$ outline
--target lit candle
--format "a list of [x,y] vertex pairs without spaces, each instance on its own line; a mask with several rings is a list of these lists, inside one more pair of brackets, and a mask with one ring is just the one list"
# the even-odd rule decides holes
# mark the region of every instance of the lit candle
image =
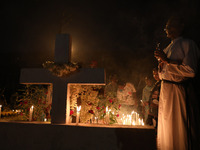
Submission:
[[135,121],[132,121],[134,118],[133,117],[134,111],[131,112],[131,126],[132,125],[136,125],[132,123]]
[[142,118],[142,126],[144,126],[144,123]]
[[129,124],[132,125],[132,115],[129,115]]
[[35,106],[31,106],[29,114],[29,121],[32,121],[33,107]]
[[132,125],[135,125],[135,121],[134,122],[133,120]]
[[109,111],[111,110],[108,110],[108,105],[106,108],[106,123],[109,124]]
[[94,117],[94,123],[97,123],[97,117]]
[[1,117],[1,111],[2,105],[0,105],[0,119]]
[[135,122],[137,126],[138,124],[138,116],[136,112],[135,114]]
[[81,106],[77,106],[77,115],[76,120],[76,124],[77,126],[79,122],[80,114]]

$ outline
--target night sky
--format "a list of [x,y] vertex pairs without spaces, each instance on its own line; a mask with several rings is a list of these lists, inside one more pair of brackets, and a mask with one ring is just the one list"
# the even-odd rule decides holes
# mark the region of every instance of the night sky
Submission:
[[199,31],[200,21],[199,0],[158,0],[146,1],[142,0],[129,2],[125,1],[118,1],[108,0],[104,1],[84,0],[75,0],[71,1],[63,0],[32,0],[24,1],[20,0],[16,1],[6,1],[1,3],[1,31],[2,35],[1,46],[1,66],[2,70],[1,77],[1,88],[11,89],[11,93],[15,90],[18,83],[20,68],[27,67],[42,67],[43,62],[54,59],[54,50],[56,34],[63,33],[69,33],[72,37],[72,45],[73,49],[72,56],[72,61],[82,63],[86,68],[93,61],[98,61],[98,67],[104,67],[108,75],[114,73],[118,74],[120,78],[123,78],[135,84],[137,89],[140,81],[151,72],[152,68],[158,64],[153,56],[157,41],[161,43],[161,48],[163,48],[169,43],[169,39],[166,38],[163,30],[166,22],[169,16],[176,13],[184,14],[188,29],[188,36],[200,44]]

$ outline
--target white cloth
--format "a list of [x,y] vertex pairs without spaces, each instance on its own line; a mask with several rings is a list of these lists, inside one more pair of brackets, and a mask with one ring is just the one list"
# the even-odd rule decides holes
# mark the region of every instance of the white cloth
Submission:
[[[157,145],[159,150],[188,150],[187,129],[187,124],[186,101],[186,94],[183,85],[174,84],[170,83],[162,82],[161,87],[159,103],[158,124],[158,130]],[[190,78],[194,77],[197,69],[197,64],[199,56],[199,51],[197,47],[193,41],[179,37],[171,42],[164,50],[171,62],[167,65],[165,64],[162,70],[159,74],[160,79],[176,82],[180,82],[190,77]],[[175,60],[178,63],[174,63]]]
[[120,104],[129,105],[135,105],[136,101],[135,103],[135,100],[133,96],[133,93],[137,92],[136,91],[136,90],[133,84],[129,83],[126,83],[125,87],[123,88],[125,89],[118,89],[117,92],[117,97],[120,103]]

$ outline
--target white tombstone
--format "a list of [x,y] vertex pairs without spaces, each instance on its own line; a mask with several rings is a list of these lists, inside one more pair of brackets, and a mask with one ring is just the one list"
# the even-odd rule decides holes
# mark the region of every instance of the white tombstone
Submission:
[[[42,68],[25,68],[21,70],[20,79],[20,83],[23,84],[47,84],[52,85],[53,89],[52,105],[51,122],[53,124],[64,124],[69,122],[70,105],[69,92],[69,85],[70,83],[75,84],[105,84],[105,72],[103,68],[82,68],[77,72],[72,74],[67,77],[60,77],[54,76],[51,72],[46,69]],[[66,63],[70,62],[71,56],[71,51],[70,36],[67,34],[59,34],[56,36],[55,51],[55,63]]]

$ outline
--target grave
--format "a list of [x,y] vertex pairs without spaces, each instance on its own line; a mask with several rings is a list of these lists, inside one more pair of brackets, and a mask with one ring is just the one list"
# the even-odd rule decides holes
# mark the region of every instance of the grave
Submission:
[[[105,74],[104,69],[94,68],[81,68],[79,72],[72,74],[66,78],[61,78],[54,75],[46,69],[40,68],[27,68],[21,70],[20,83],[27,84],[48,84],[53,87],[52,110],[52,123],[40,122],[19,122],[14,121],[12,122],[0,121],[0,149],[7,150],[13,149],[30,150],[65,150],[63,149],[72,150],[125,150],[129,149],[142,150],[156,150],[156,137],[154,128],[149,126],[127,126],[88,124],[81,124],[77,125],[69,123],[69,84],[105,84]],[[62,63],[68,63],[70,60],[70,36],[66,34],[58,35],[57,34],[55,48],[55,62]]]
[[[51,72],[44,68],[26,68],[21,70],[20,81],[20,83],[25,84],[47,84],[52,85],[53,89],[52,106],[52,112],[51,119],[52,117],[51,123],[53,124],[68,123],[69,121],[70,106],[69,93],[69,84],[89,84],[87,85],[96,84],[105,84],[105,74],[104,69],[98,68],[82,68],[77,72],[68,76],[69,77],[60,77],[54,76]],[[67,34],[59,34],[56,36],[55,51],[55,63],[69,63],[71,59],[71,47],[70,36]]]

